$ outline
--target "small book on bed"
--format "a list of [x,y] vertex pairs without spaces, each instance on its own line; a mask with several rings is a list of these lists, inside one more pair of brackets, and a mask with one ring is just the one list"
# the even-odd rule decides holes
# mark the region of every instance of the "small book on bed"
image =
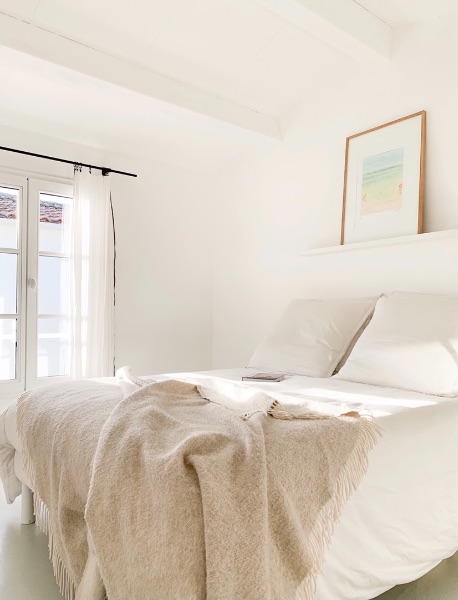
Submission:
[[283,380],[285,377],[285,375],[278,374],[266,373],[260,372],[262,373],[257,373],[252,375],[242,376],[242,381],[256,381],[277,382]]

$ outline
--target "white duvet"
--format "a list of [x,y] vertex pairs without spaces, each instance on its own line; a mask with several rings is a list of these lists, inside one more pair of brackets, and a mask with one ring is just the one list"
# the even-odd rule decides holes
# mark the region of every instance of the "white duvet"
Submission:
[[[443,559],[458,551],[458,398],[444,398],[400,390],[359,384],[335,379],[317,379],[296,376],[277,383],[246,383],[247,387],[264,391],[281,400],[282,396],[302,396],[346,410],[370,411],[384,430],[382,439],[369,456],[369,469],[359,487],[345,507],[335,530],[323,569],[317,584],[316,600],[369,600],[397,584],[417,579]],[[20,445],[15,426],[15,404],[0,415],[0,473],[8,500],[12,501],[20,492],[20,479],[24,481],[20,452]],[[238,369],[178,375],[204,385],[208,377],[219,377],[222,394],[225,380],[240,380],[246,369]]]

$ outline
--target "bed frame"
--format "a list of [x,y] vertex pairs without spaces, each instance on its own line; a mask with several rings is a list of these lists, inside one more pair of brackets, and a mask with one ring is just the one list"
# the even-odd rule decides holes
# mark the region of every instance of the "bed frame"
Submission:
[[33,493],[31,489],[24,483],[22,483],[21,506],[21,524],[27,525],[35,523],[35,519],[33,503]]

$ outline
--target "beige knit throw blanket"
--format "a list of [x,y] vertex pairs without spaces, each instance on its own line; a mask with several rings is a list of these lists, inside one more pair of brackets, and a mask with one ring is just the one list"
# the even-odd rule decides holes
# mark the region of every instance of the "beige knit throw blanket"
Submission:
[[373,421],[356,415],[331,417],[309,411],[305,402],[299,419],[266,395],[256,395],[236,407],[234,401],[182,381],[169,380],[142,386],[122,400],[119,387],[87,382],[67,384],[26,393],[19,403],[18,426],[22,441],[26,465],[34,490],[37,518],[50,536],[50,552],[58,582],[67,600],[82,597],[81,580],[92,576],[93,593],[82,600],[97,600],[105,588],[108,600],[312,600],[316,581],[334,525],[343,505],[366,471],[368,452],[376,442],[380,430]]

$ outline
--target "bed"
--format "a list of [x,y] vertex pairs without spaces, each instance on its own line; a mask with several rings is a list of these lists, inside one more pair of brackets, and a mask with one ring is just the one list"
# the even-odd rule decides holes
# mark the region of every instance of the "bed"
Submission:
[[[224,394],[236,388],[238,393],[265,394],[281,406],[299,404],[305,399],[318,412],[328,413],[369,415],[384,430],[380,440],[368,454],[368,467],[356,490],[346,502],[337,521],[314,587],[313,596],[314,600],[370,600],[395,585],[416,579],[458,550],[458,466],[455,459],[458,448],[458,396],[450,394],[446,396],[348,380],[334,376],[318,377],[291,375],[276,383],[246,383],[241,381],[243,376],[258,371],[258,364],[250,369],[241,369],[154,376],[155,381],[177,380],[184,381]],[[20,492],[22,483],[32,485],[23,469],[21,440],[16,431],[17,403],[13,403],[0,418],[0,440],[1,474],[8,500],[12,501]],[[128,387],[139,385],[138,377],[131,381],[121,379],[98,382],[105,392],[119,399],[136,391]],[[264,356],[267,361],[272,359],[271,338]],[[264,368],[262,361],[259,354],[254,361]],[[353,355],[358,357],[358,343]],[[370,342],[367,335],[363,345]]]

